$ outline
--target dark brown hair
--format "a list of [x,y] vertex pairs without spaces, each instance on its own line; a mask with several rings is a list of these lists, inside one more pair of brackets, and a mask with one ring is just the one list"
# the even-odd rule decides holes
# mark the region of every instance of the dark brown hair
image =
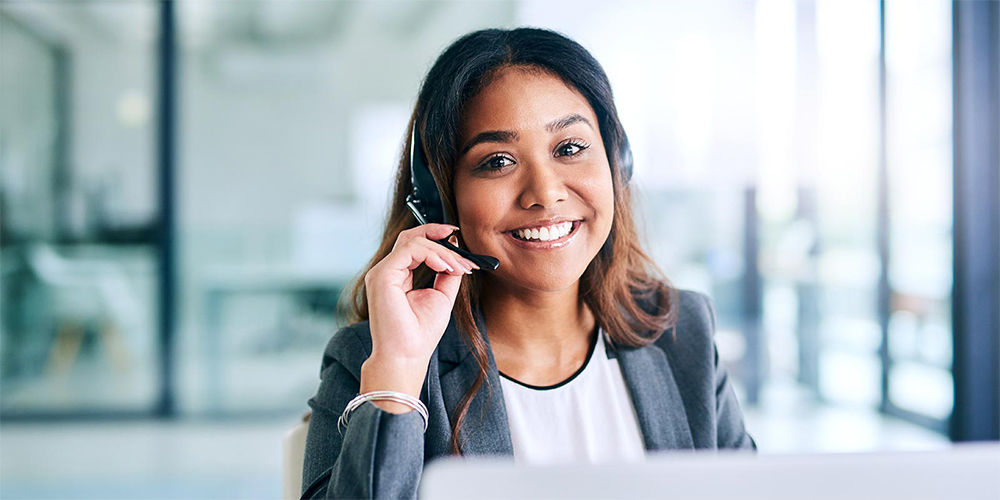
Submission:
[[[458,148],[460,119],[465,105],[503,69],[515,66],[545,71],[560,78],[583,95],[594,110],[611,167],[614,190],[614,218],[609,237],[581,277],[580,294],[614,344],[635,347],[650,345],[667,329],[677,324],[677,292],[641,246],[632,215],[632,192],[621,170],[628,143],[616,110],[609,81],[602,67],[584,47],[565,36],[552,31],[532,28],[490,29],[470,33],[457,40],[440,55],[423,81],[406,135],[408,139],[415,127],[423,141],[429,168],[442,189],[441,199],[452,220],[458,221],[451,187]],[[418,224],[405,205],[406,195],[411,192],[408,141],[404,141],[392,199],[378,251],[354,282],[340,307],[350,323],[368,320],[369,315],[364,275],[391,252],[399,233]],[[463,279],[453,311],[458,328],[480,366],[480,374],[455,408],[451,445],[454,454],[462,454],[459,432],[471,401],[482,385],[488,369],[487,345],[476,323],[474,311],[478,306],[483,283],[477,272]],[[424,264],[414,270],[414,289],[432,286],[435,273]]]

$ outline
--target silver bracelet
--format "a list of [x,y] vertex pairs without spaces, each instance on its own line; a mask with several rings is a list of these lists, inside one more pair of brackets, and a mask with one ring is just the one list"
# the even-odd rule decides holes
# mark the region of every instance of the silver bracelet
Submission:
[[384,390],[382,391],[373,391],[358,395],[349,402],[338,421],[338,431],[343,435],[342,427],[346,427],[348,422],[348,414],[359,406],[368,401],[376,401],[380,400],[391,401],[407,405],[414,409],[422,417],[424,424],[424,433],[428,427],[429,413],[427,407],[421,400],[410,395],[401,392]]

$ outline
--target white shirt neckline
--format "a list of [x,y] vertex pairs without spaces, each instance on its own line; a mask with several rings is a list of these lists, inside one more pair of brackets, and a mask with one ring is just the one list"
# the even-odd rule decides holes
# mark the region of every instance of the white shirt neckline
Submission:
[[589,346],[587,355],[583,363],[580,368],[566,379],[555,384],[544,386],[538,386],[529,384],[515,379],[498,370],[499,375],[503,378],[518,385],[528,389],[539,391],[555,390],[565,386],[582,375],[586,370],[595,354],[597,344],[603,341],[604,330],[598,324],[597,328],[597,335],[594,335],[592,340]]
[[595,462],[642,459],[645,455],[644,442],[638,420],[617,359],[609,357],[603,329],[598,329],[597,339],[592,343],[586,360],[578,371],[562,382],[537,389],[502,375],[501,382],[516,463],[545,464],[576,461]]

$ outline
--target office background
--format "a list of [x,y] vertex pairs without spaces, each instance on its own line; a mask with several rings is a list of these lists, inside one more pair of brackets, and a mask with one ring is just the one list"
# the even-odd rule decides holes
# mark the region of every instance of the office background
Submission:
[[271,498],[280,496],[280,444],[283,433],[299,420],[317,386],[322,348],[342,322],[335,307],[341,291],[373,253],[408,117],[422,76],[442,49],[463,33],[485,27],[531,25],[560,30],[589,48],[607,69],[634,153],[638,213],[651,254],[677,286],[708,292],[717,304],[717,342],[762,453],[940,449],[953,441],[998,439],[1000,268],[1000,83],[1000,3],[984,1],[900,0],[814,1],[773,0],[651,1],[150,1],[0,2],[0,495],[4,498]]

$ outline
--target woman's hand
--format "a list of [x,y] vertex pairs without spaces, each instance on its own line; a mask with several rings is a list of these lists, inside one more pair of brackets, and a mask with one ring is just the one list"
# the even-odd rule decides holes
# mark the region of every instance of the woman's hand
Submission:
[[[477,265],[434,241],[446,237],[459,228],[443,224],[426,224],[400,232],[392,251],[365,275],[366,294],[369,307],[369,322],[372,338],[372,353],[362,366],[361,379],[361,393],[378,390],[393,390],[403,392],[419,398],[429,361],[450,320],[454,303],[464,274],[471,273],[471,269],[478,269]],[[413,289],[413,270],[423,263],[438,273],[432,288]],[[377,405],[388,411],[400,414],[411,409],[407,405],[378,400]],[[451,242],[457,245],[457,239],[452,235]]]

